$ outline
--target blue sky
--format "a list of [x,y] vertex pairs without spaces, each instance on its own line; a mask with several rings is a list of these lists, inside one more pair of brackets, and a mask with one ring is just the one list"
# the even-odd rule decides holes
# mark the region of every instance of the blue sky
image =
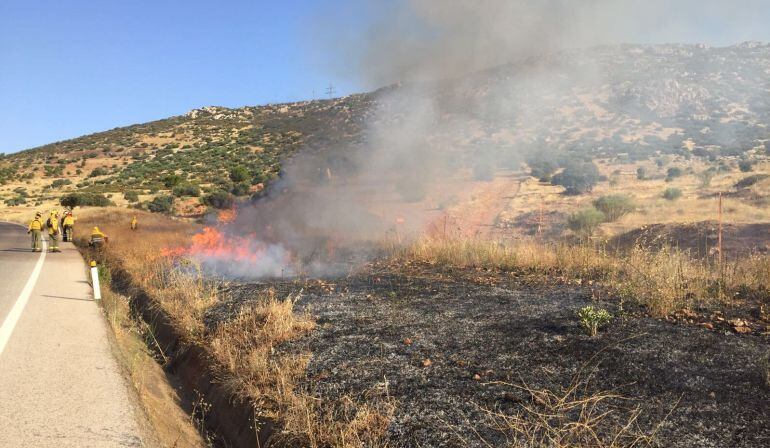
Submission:
[[[345,42],[336,54],[331,54],[330,35],[342,39],[361,39],[370,20],[379,16],[375,6],[404,0],[286,0],[280,1],[234,0],[210,1],[190,0],[91,0],[1,0],[0,5],[0,152],[11,152],[81,135],[175,115],[206,105],[239,106],[299,100],[321,95],[325,87],[332,81],[341,95],[364,89],[355,80],[355,62],[346,65]],[[683,40],[722,45],[748,39],[770,41],[770,7],[747,11],[758,27],[742,27],[742,32],[704,20],[681,32]]]

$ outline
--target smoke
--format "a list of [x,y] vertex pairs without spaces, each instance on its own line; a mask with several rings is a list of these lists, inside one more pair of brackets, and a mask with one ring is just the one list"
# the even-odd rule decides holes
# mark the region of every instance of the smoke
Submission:
[[[622,138],[611,129],[623,120],[603,119],[601,109],[612,104],[632,115],[646,108],[645,95],[654,95],[623,79],[629,70],[643,72],[637,59],[654,61],[672,54],[692,58],[692,47],[630,47],[623,53],[614,48],[585,49],[594,45],[627,42],[684,42],[701,37],[699,23],[748,24],[748,11],[763,2],[748,1],[737,7],[718,0],[669,2],[661,0],[636,1],[614,0],[490,0],[474,2],[455,0],[402,0],[385,3],[374,9],[378,17],[354,39],[331,32],[322,41],[343,49],[345,67],[358,67],[353,72],[359,84],[372,87],[392,86],[377,93],[374,111],[367,120],[362,143],[307,151],[287,162],[281,179],[270,186],[264,198],[240,208],[237,220],[222,227],[224,232],[234,238],[253,234],[242,246],[258,248],[259,257],[244,261],[204,257],[211,270],[231,276],[254,277],[306,274],[316,276],[344,274],[351,266],[343,261],[367,259],[377,253],[377,244],[384,239],[401,243],[429,232],[451,204],[459,200],[473,201],[471,193],[502,171],[515,172],[526,155],[548,148],[564,149],[582,139]],[[660,99],[659,109],[676,116],[687,104]],[[627,57],[617,62],[618,53]]]

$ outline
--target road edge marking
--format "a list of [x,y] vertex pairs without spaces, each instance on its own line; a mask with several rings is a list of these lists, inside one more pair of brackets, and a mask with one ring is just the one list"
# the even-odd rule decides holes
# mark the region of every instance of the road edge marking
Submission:
[[41,238],[42,251],[36,264],[22,291],[0,327],[0,356],[3,354],[4,350],[27,303],[35,286],[43,265],[47,251],[47,240]]

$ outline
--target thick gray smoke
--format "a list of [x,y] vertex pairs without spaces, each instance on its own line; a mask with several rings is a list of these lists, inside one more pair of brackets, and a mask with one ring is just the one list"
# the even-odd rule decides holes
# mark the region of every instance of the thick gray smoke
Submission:
[[[722,29],[731,29],[730,22],[752,30],[748,12],[765,2],[749,0],[737,7],[724,1],[529,0],[462,1],[458,0],[405,0],[388,2],[375,9],[378,18],[354,40],[330,33],[325,41],[347,57],[334,69],[355,67],[354,76],[363,86],[378,87],[400,83],[377,94],[376,109],[367,123],[364,144],[326,150],[342,152],[350,163],[346,168],[328,165],[312,150],[289,161],[281,180],[272,185],[264,199],[240,209],[238,220],[224,229],[231,235],[250,235],[257,247],[269,247],[264,257],[247,262],[209,260],[216,271],[243,277],[307,274],[312,275],[340,274],[348,267],[335,261],[363,254],[384,238],[402,242],[428,231],[443,209],[474,182],[487,180],[501,170],[518,170],[524,156],[548,147],[565,148],[586,134],[596,141],[607,136],[618,139],[610,128],[618,122],[602,122],[600,102],[635,112],[649,106],[645,91],[625,79],[628,70],[642,74],[638,60],[654,61],[673,56],[693,59],[692,69],[701,70],[696,47],[585,48],[596,45],[629,42],[693,41],[699,37],[700,22],[718,19]],[[675,115],[692,103],[664,104],[668,97],[660,97],[657,111],[670,110]],[[662,90],[652,82],[651,91]]]

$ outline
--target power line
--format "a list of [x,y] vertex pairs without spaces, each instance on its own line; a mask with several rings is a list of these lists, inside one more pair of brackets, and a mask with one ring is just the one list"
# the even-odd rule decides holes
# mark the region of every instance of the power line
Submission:
[[329,97],[331,99],[336,92],[336,90],[332,83],[330,83],[325,92]]

